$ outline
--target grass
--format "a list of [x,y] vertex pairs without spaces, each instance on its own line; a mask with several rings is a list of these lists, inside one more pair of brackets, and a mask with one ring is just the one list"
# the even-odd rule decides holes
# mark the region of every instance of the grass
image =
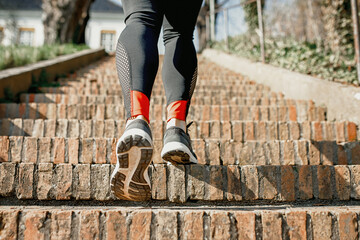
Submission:
[[44,60],[52,59],[58,56],[63,55],[74,53],[89,48],[89,47],[85,45],[63,44],[56,44],[52,45],[46,45],[38,47],[22,46],[12,45],[14,46],[0,46],[0,71],[9,68],[16,67],[38,62]]
[[[334,53],[324,47],[322,43],[318,44],[306,42],[300,42],[287,38],[279,38],[277,39],[266,39],[265,43],[266,53],[266,62],[272,65],[324,79],[331,81],[341,82],[351,84],[355,84],[357,81],[356,65],[354,57],[354,49],[351,45],[343,47],[343,53]],[[260,46],[258,42],[258,38],[244,34],[239,36],[229,38],[229,53],[244,57],[254,61],[260,61]],[[224,41],[213,43],[212,47],[216,49],[224,51],[226,50]]]

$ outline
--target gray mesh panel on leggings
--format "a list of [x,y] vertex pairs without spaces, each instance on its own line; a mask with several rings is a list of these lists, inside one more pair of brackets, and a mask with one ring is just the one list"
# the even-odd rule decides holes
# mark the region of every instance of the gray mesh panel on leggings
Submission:
[[195,89],[196,84],[197,80],[198,72],[198,68],[196,67],[190,84],[189,96],[189,100],[187,104],[186,115],[188,114],[188,110],[190,105],[192,96]]
[[130,64],[129,60],[128,55],[123,45],[119,40],[117,45],[116,52],[116,63],[118,76],[122,89],[123,96],[124,100],[124,104],[126,112],[126,119],[130,118],[131,116],[131,87]]

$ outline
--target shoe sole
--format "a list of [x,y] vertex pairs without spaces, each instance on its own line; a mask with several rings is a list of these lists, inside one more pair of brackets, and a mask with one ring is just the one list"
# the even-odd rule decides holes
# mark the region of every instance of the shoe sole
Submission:
[[122,140],[121,138],[117,145],[117,164],[111,178],[111,189],[113,193],[117,198],[122,200],[141,201],[149,200],[151,197],[151,189],[147,169],[151,162],[153,151],[152,145],[147,138],[139,135],[129,135]]
[[191,152],[185,145],[179,142],[170,142],[164,145],[161,155],[164,160],[169,162],[173,164],[195,164],[198,162],[194,155]]

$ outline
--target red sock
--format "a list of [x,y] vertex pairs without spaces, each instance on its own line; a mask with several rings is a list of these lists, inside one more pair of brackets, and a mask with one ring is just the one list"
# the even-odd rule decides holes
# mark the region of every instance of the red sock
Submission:
[[167,122],[173,118],[174,118],[185,121],[186,120],[186,116],[187,102],[189,101],[185,100],[178,100],[180,101],[175,101],[169,104],[167,108],[168,117],[167,118]]
[[141,92],[137,91],[131,91],[131,117],[134,118],[137,116],[142,115],[143,115],[148,122],[149,122],[149,100],[147,96]]

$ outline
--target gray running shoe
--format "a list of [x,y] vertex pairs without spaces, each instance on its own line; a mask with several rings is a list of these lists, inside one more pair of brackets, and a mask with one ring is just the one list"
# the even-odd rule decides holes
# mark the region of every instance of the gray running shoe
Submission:
[[[167,129],[164,135],[163,148],[161,153],[161,157],[166,161],[176,164],[186,164],[197,163],[197,157],[192,148],[189,134],[182,129],[174,126]],[[187,128],[192,124],[190,123]]]
[[149,200],[151,197],[151,187],[147,169],[151,161],[153,150],[152,136],[151,131],[147,122],[141,119],[135,119],[127,126],[123,134],[117,143],[116,148],[117,163],[114,171],[111,176],[111,190],[116,197],[123,200],[140,201]]

